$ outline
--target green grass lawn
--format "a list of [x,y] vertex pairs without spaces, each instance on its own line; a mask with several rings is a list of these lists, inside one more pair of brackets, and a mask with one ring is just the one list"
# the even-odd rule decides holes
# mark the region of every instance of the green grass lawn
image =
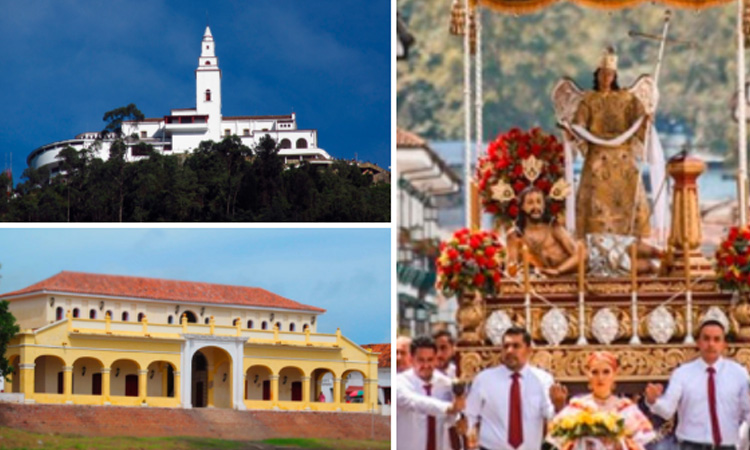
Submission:
[[333,440],[325,439],[270,439],[261,443],[234,441],[208,438],[182,437],[147,438],[129,437],[91,437],[68,435],[58,435],[34,433],[4,427],[0,427],[0,450],[20,449],[87,450],[91,449],[118,450],[142,449],[147,450],[189,450],[204,449],[231,450],[287,448],[293,449],[362,450],[384,450],[390,448],[390,443],[381,441]]

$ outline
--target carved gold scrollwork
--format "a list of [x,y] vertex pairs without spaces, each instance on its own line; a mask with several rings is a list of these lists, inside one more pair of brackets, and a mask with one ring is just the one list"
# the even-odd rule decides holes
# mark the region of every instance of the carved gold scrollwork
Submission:
[[477,352],[460,353],[460,359],[461,379],[472,379],[479,371],[488,366],[482,359]]
[[457,319],[460,330],[459,340],[464,343],[471,344],[480,344],[484,342],[484,334],[483,325],[485,318],[484,304],[480,293],[473,295],[460,296],[461,302],[457,314]]

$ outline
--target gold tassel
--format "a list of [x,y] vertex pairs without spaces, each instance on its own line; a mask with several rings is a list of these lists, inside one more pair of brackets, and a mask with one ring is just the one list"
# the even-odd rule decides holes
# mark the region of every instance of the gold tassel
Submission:
[[463,0],[453,0],[451,7],[451,15],[449,31],[453,35],[459,36],[463,36],[465,31],[465,10]]

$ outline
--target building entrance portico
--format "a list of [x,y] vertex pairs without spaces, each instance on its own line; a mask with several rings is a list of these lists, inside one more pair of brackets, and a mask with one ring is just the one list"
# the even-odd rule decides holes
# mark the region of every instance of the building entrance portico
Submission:
[[189,368],[185,376],[181,377],[182,382],[180,386],[182,405],[187,408],[212,407],[244,410],[244,379],[242,367],[244,338],[239,337],[201,335],[185,335],[182,354],[182,367]]

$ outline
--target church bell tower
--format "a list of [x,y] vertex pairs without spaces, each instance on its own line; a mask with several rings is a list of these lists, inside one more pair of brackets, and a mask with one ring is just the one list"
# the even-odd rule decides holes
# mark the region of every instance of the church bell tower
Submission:
[[199,115],[208,115],[208,130],[206,138],[216,141],[221,140],[221,71],[218,66],[218,59],[215,55],[215,43],[209,27],[207,25],[201,44],[201,55],[199,58],[199,65],[196,71],[196,110]]

